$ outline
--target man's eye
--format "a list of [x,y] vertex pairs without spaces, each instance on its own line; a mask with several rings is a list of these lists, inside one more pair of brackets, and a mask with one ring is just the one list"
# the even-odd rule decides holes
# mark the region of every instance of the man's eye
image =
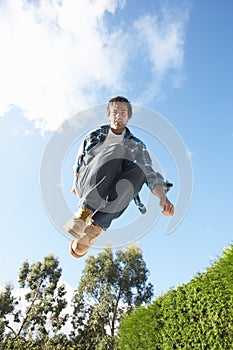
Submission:
[[124,116],[128,113],[125,111],[120,112],[114,111],[112,112],[113,116],[116,116],[118,114],[122,116]]

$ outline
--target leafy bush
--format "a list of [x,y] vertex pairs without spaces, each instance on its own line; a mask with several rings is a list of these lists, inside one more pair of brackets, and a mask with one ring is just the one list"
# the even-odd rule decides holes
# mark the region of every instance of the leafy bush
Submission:
[[150,350],[195,349],[228,350],[232,348],[233,321],[233,245],[230,248],[226,249],[221,258],[216,262],[203,274],[200,273],[191,280],[188,284],[180,286],[175,290],[171,290],[159,298],[151,305],[147,307],[144,306],[139,308],[129,316],[126,316],[119,326],[119,337],[115,349],[124,350]]

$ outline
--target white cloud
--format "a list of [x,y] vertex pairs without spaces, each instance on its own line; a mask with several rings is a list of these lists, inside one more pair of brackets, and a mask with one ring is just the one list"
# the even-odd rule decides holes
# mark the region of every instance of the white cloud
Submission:
[[155,72],[159,75],[163,75],[169,68],[178,68],[182,65],[183,61],[183,45],[184,43],[181,36],[182,30],[180,34],[180,23],[169,23],[163,22],[161,27],[157,17],[158,16],[148,16],[150,15],[144,17],[140,20],[136,22],[136,28],[139,32],[143,41],[147,44],[148,48],[149,59],[152,63],[154,72]]
[[175,87],[179,87],[183,78],[183,76],[179,74],[179,69],[182,67],[184,59],[184,38],[185,26],[188,16],[188,10],[181,10],[178,15],[174,10],[163,7],[162,11],[160,15],[145,15],[135,22],[135,28],[138,34],[138,38],[144,47],[144,52],[145,58],[151,66],[151,78],[148,84],[148,88],[143,97],[149,100],[160,92],[161,85],[167,74],[178,70],[178,74],[175,74],[173,78],[173,84]]
[[26,117],[30,120],[36,120],[36,125],[44,130],[56,128],[64,118],[85,107],[96,103],[96,92],[99,88],[104,86],[110,89],[116,84],[121,87],[121,68],[124,61],[124,56],[119,50],[119,38],[120,32],[108,33],[103,22],[103,16],[106,11],[113,12],[119,4],[117,0],[96,2],[88,1],[64,0],[60,6],[58,1],[41,1],[37,7],[22,0],[9,0],[1,3],[0,20],[0,40],[1,44],[0,73],[1,78],[0,89],[1,93],[0,114],[6,113],[8,106],[13,105],[20,107]]
[[[27,119],[34,121],[36,127],[44,131],[56,129],[63,120],[83,109],[99,103],[106,102],[104,94],[110,97],[117,92],[126,93],[130,83],[127,79],[126,75],[129,69],[130,55],[137,55],[146,43],[147,48],[145,52],[150,63],[150,68],[153,76],[160,77],[159,84],[161,84],[162,78],[170,68],[178,69],[183,65],[182,15],[179,23],[171,18],[163,18],[159,23],[156,16],[145,16],[137,20],[135,26],[131,18],[126,31],[120,26],[108,29],[105,19],[107,13],[114,14],[117,9],[124,9],[126,2],[121,0],[40,0],[35,3],[24,0],[6,0],[0,2],[0,41],[1,45],[0,68],[0,115],[4,115],[13,105],[20,108]],[[135,45],[135,35],[139,35],[141,39],[139,45]],[[146,90],[143,86],[141,91]]]

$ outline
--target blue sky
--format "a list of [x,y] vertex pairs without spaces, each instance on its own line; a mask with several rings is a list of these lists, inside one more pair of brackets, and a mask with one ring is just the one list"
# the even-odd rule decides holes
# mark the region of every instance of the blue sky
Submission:
[[[193,191],[190,205],[182,222],[172,234],[166,234],[167,218],[161,216],[156,225],[138,241],[150,272],[150,281],[155,285],[155,294],[159,295],[170,288],[189,281],[197,272],[202,271],[232,242],[233,233],[231,216],[232,202],[233,98],[233,46],[232,42],[233,24],[233,4],[231,0],[217,1],[148,1],[144,3],[129,1],[79,1],[79,9],[75,1],[30,2],[7,0],[0,2],[0,38],[1,46],[0,69],[0,152],[1,170],[0,193],[1,250],[0,259],[1,268],[0,286],[10,281],[17,287],[17,272],[23,261],[28,259],[30,263],[43,259],[47,254],[52,253],[59,258],[63,272],[63,280],[73,287],[77,286],[85,261],[72,258],[68,252],[69,240],[56,229],[46,212],[41,198],[40,179],[41,162],[48,143],[54,132],[64,120],[89,107],[106,103],[109,98],[118,94],[126,95],[131,101],[158,112],[171,123],[183,139],[191,157],[193,172]],[[139,135],[159,161],[167,178],[174,183],[174,187],[168,197],[176,203],[179,189],[178,183],[179,177],[173,159],[159,142],[139,130]],[[62,170],[62,190],[69,205],[74,208],[76,204],[69,191],[72,180],[73,149],[68,151]],[[122,220],[129,221],[134,208],[130,208]],[[98,254],[98,249],[91,249],[90,254]]]

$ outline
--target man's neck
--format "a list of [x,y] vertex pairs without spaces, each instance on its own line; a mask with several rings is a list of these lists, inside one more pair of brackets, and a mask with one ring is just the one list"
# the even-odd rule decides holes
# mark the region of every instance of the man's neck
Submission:
[[125,130],[125,128],[121,129],[114,129],[111,127],[110,126],[111,131],[115,134],[117,135],[121,135]]

